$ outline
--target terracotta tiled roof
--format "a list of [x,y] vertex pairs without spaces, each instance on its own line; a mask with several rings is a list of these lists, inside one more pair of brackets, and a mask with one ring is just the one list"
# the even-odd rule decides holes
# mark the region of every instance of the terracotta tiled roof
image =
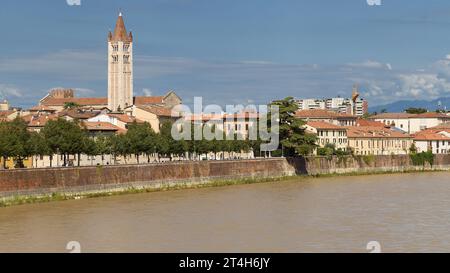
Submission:
[[116,118],[121,121],[125,123],[131,123],[135,122],[139,123],[143,123],[144,122],[134,117],[124,114],[107,114],[108,116]]
[[45,105],[37,105],[39,106],[35,106],[29,109],[29,111],[35,112],[37,111],[49,112],[53,112],[57,111]]
[[386,127],[386,125],[381,122],[374,121],[370,120],[362,119],[358,119],[356,124],[357,126],[372,127]]
[[446,123],[441,124],[437,126],[430,128],[428,129],[437,129],[435,130],[444,129],[450,129],[450,122],[446,122]]
[[85,111],[78,109],[69,109],[71,110],[66,110],[58,113],[58,114],[60,117],[64,116],[68,116],[74,119],[81,119],[79,120],[88,119],[94,117],[100,114],[100,112],[98,111]]
[[346,130],[346,127],[340,126],[335,125],[327,122],[315,121],[309,121],[311,122],[307,122],[306,126],[307,125],[314,128],[319,129],[323,129],[340,130]]
[[21,116],[21,119],[28,123],[30,122],[33,116],[32,114],[28,114],[28,115]]
[[450,121],[450,116],[445,115],[445,114],[433,112],[429,112],[420,114],[398,113],[384,113],[369,117],[371,118],[369,119],[402,119],[421,118],[434,118],[449,119]]
[[6,110],[8,111],[0,111],[0,121],[4,121],[7,120],[7,119],[10,115],[15,113],[17,111],[10,110]]
[[154,114],[158,116],[168,117],[172,117],[172,111],[170,108],[157,106],[151,106],[145,105],[147,106],[141,105],[140,106],[136,106],[143,110]]
[[416,116],[415,114],[403,113],[383,113],[373,116],[371,116],[370,119],[407,119]]
[[47,98],[46,100],[42,101],[42,105],[49,106],[63,106],[67,103],[75,103],[81,106],[93,105],[100,106],[107,106],[108,102],[107,98],[99,97],[101,98]]
[[448,116],[445,114],[433,112],[426,112],[428,113],[419,114],[414,117],[417,118],[435,118],[446,119],[450,120],[450,116]]
[[424,131],[417,133],[414,137],[415,140],[422,140],[426,141],[431,140],[439,140],[450,141],[450,137],[446,136],[445,134],[433,131],[429,131],[427,130],[425,131]]
[[31,115],[28,117],[23,117],[24,120],[28,122],[28,126],[31,127],[44,127],[47,123],[48,121],[52,120],[56,120],[58,119],[58,115],[54,114],[41,114],[37,115]]
[[[91,105],[100,106],[108,106],[108,100],[106,97],[92,98],[51,98],[51,97],[41,101],[42,105],[49,106],[63,106],[67,103],[75,103],[81,106],[87,106]],[[134,98],[134,105],[143,105],[164,104],[164,96],[139,96]]]
[[295,117],[303,119],[314,118],[333,118],[337,119],[342,118],[352,118],[356,119],[356,116],[351,115],[347,114],[339,113],[332,111],[320,109],[315,109],[311,110],[300,110],[295,113]]
[[134,101],[135,105],[141,105],[158,104],[163,104],[164,102],[164,97],[162,96],[140,96],[136,97],[135,96]]
[[347,137],[350,138],[411,138],[413,137],[405,133],[402,133],[398,131],[394,131],[386,128],[376,127],[359,127],[353,126],[351,127],[346,127],[347,129]]
[[84,127],[89,131],[112,131],[116,132],[120,130],[120,128],[110,123],[106,122],[83,122]]

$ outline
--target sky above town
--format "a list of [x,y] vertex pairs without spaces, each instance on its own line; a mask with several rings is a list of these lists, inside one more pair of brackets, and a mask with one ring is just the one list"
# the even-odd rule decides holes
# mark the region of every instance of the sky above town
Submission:
[[205,103],[226,104],[264,104],[273,99],[289,96],[300,98],[350,96],[353,83],[359,84],[363,96],[372,105],[407,99],[431,99],[450,96],[450,0],[381,0],[381,6],[369,6],[366,0],[121,0],[81,0],[81,6],[69,6],[66,0],[2,0],[0,8],[1,41],[0,46],[0,98],[6,98],[14,105],[24,107],[34,106],[51,89],[57,87],[75,88],[79,97],[107,96],[107,33],[114,28],[119,9],[123,11],[126,27],[134,33],[135,95],[160,95],[174,89],[189,105],[195,96],[202,96]]

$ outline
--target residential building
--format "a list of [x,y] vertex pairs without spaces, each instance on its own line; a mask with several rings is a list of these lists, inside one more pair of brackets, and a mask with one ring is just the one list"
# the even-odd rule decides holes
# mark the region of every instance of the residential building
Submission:
[[419,152],[424,152],[431,151],[435,154],[450,154],[450,122],[448,122],[419,132],[414,135],[414,142],[418,153]]
[[305,125],[305,129],[307,133],[311,133],[316,135],[318,140],[317,141],[317,145],[320,147],[324,147],[328,144],[334,145],[336,149],[340,149],[346,151],[348,147],[347,131],[346,127],[340,126],[335,125],[327,122],[317,121],[310,121]]
[[89,137],[94,138],[96,138],[100,136],[109,136],[121,133],[125,133],[127,131],[126,130],[119,128],[119,127],[107,122],[91,122],[86,121],[82,122],[82,124],[83,128],[87,131]]
[[64,110],[60,112],[57,113],[59,117],[69,121],[77,120],[80,121],[86,121],[89,119],[104,113],[107,113],[107,110],[91,110],[93,109],[88,110],[79,108],[74,108],[72,109]]
[[0,111],[0,122],[5,121],[9,121],[13,120],[17,117],[18,117],[20,113],[19,111],[11,110],[7,110],[5,111]]
[[317,99],[297,99],[296,101],[299,106],[299,110],[315,110],[319,109],[324,110],[329,110],[344,114],[348,114],[353,115],[360,117],[368,113],[368,102],[360,97],[356,84],[353,88],[352,98],[345,98],[337,97],[333,98]]
[[159,133],[162,125],[165,121],[174,122],[179,118],[176,114],[172,115],[172,110],[166,107],[154,105],[136,105],[131,107],[126,111],[130,110],[129,114],[139,120],[150,124],[153,130],[157,133]]
[[356,124],[356,126],[371,127],[391,128],[392,127],[388,126],[381,122],[364,119],[357,119]]
[[319,109],[314,110],[301,110],[296,112],[295,115],[297,118],[307,121],[305,122],[316,121],[320,121],[330,123],[339,126],[356,126],[357,117],[353,115],[347,114],[338,113],[334,111]]
[[418,153],[430,151],[434,154],[450,154],[450,133],[444,131],[440,132],[430,131],[422,131],[414,136],[414,142]]
[[396,113],[384,113],[380,114],[370,117],[370,119],[376,121],[384,123],[385,125],[398,128],[409,134],[413,134],[426,129],[434,127],[446,122],[450,122],[450,116],[445,114],[432,112],[420,114]]
[[348,127],[347,130],[348,145],[353,151],[355,155],[390,155],[394,154],[397,155],[408,154],[413,141],[413,137],[400,131],[386,128],[363,126],[355,126],[353,127]]
[[223,131],[225,135],[230,135],[234,134],[238,136],[242,137],[242,139],[248,139],[251,135],[251,130],[257,130],[258,126],[258,122],[260,118],[260,114],[253,112],[248,112],[244,111],[239,113],[229,114],[231,113],[211,114],[189,115],[185,115],[185,119],[194,123],[195,124],[215,126],[217,130]]
[[35,132],[40,132],[50,120],[56,120],[59,118],[58,114],[46,113],[38,113],[36,114],[31,114],[24,116],[20,117],[28,124],[28,130]]
[[143,123],[144,122],[138,119],[133,116],[125,114],[107,113],[103,113],[101,114],[96,116],[88,119],[87,121],[90,122],[104,122],[109,123],[123,130],[127,130],[129,125],[135,122],[139,123]]

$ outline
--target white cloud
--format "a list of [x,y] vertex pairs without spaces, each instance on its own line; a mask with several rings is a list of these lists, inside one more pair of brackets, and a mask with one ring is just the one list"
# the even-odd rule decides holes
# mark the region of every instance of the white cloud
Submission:
[[423,74],[416,74],[398,75],[402,85],[400,89],[394,94],[400,98],[407,98],[411,97],[416,98],[425,98],[434,99],[440,96],[444,95],[449,92],[450,88],[450,82],[445,78],[441,78],[436,74],[427,73]]
[[148,88],[143,88],[142,90],[142,94],[145,96],[152,96],[153,94],[152,90]]
[[387,63],[386,64],[375,61],[369,60],[359,63],[349,63],[348,66],[356,68],[360,68],[377,69],[383,69],[392,70],[392,68],[391,64]]
[[83,88],[78,87],[74,88],[73,88],[77,94],[81,94],[85,95],[94,94],[95,92],[95,90],[87,88]]
[[[448,95],[450,88],[450,54],[428,66],[406,70],[395,69],[390,63],[385,63],[374,60],[368,60],[363,62],[332,65],[302,64],[281,64],[262,60],[223,62],[202,60],[181,57],[135,56],[135,87],[145,95],[158,95],[159,91],[173,89],[186,101],[195,96],[203,96],[207,103],[224,104],[250,100],[258,104],[285,96],[306,97],[326,97],[338,95],[350,97],[352,85],[358,82],[363,95],[368,98],[371,105],[381,104],[399,99],[432,98]],[[33,79],[57,79],[55,85],[85,86],[85,88],[76,88],[78,93],[91,96],[105,96],[107,66],[104,52],[85,52],[65,50],[60,52],[27,58],[7,59],[0,59],[0,81],[7,81],[9,77]],[[41,96],[46,88],[33,83],[23,84],[27,100]],[[11,96],[19,96],[24,93],[15,86],[1,86]],[[93,90],[103,90],[97,93]],[[152,89],[146,87],[152,85]]]
[[2,99],[6,99],[10,97],[14,97],[19,98],[23,96],[22,93],[22,92],[19,88],[14,85],[8,84],[0,84],[0,98]]
[[104,54],[93,52],[81,52],[69,50],[64,50],[59,52],[47,54],[24,58],[18,58],[14,59],[8,58],[4,59],[0,59],[0,72],[11,73],[17,73],[29,75],[46,75],[66,79],[95,80],[104,79],[106,63]]

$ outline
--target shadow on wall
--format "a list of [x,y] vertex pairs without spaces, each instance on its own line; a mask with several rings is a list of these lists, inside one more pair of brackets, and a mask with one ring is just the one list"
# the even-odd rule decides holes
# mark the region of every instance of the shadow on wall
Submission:
[[303,157],[298,157],[294,158],[288,158],[286,159],[289,164],[290,165],[295,168],[295,171],[297,175],[307,175],[308,173],[306,159]]

